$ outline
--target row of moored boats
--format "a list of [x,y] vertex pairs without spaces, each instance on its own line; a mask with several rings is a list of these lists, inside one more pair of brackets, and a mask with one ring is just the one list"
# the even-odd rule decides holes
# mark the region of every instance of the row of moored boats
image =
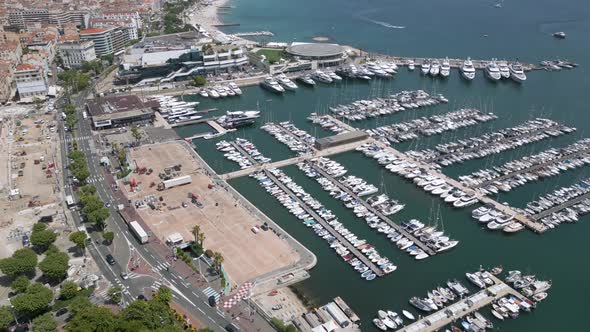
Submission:
[[288,146],[290,150],[299,154],[300,155],[306,154],[312,152],[312,147],[316,139],[305,131],[298,128],[288,121],[285,122],[275,123],[270,122],[263,125],[261,128],[269,133],[282,143]]
[[190,102],[179,100],[175,97],[171,96],[164,96],[158,95],[149,98],[159,103],[158,111],[163,118],[169,123],[179,123],[185,121],[197,120],[203,117],[199,113],[196,109],[196,105],[200,103],[195,101]]
[[211,87],[206,87],[200,89],[199,94],[201,97],[208,98],[216,99],[234,96],[238,96],[242,95],[242,91],[236,83],[232,82],[224,85],[219,85]]

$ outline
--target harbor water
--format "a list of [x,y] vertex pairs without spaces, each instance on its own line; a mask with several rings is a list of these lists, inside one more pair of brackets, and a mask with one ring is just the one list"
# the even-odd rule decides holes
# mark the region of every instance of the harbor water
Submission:
[[[382,96],[398,91],[422,89],[429,93],[441,93],[451,101],[447,104],[405,111],[376,119],[351,123],[360,128],[369,128],[457,110],[461,108],[475,108],[498,115],[498,119],[444,134],[410,141],[394,146],[402,151],[432,147],[440,142],[449,142],[515,125],[536,117],[544,117],[578,128],[577,132],[527,145],[517,149],[444,168],[443,173],[455,178],[485,167],[500,165],[509,160],[555,147],[562,147],[590,135],[590,116],[588,99],[590,55],[590,3],[582,0],[549,1],[541,0],[504,1],[501,8],[494,7],[494,1],[449,0],[445,1],[332,0],[318,1],[304,0],[283,2],[264,0],[235,0],[228,3],[234,7],[220,17],[224,21],[241,23],[239,27],[227,28],[227,32],[270,30],[276,35],[268,41],[311,41],[313,37],[327,37],[335,42],[356,46],[368,52],[379,52],[401,56],[517,59],[528,62],[559,58],[579,63],[579,68],[554,72],[539,71],[528,73],[528,80],[522,84],[506,81],[491,84],[479,70],[476,79],[467,84],[455,69],[447,80],[420,76],[419,71],[410,72],[403,67],[392,80],[350,81],[311,88],[300,86],[297,91],[276,95],[256,87],[243,88],[243,96],[214,101],[194,96],[182,96],[186,100],[199,100],[199,109],[218,108],[218,115],[227,110],[259,109],[262,114],[256,125],[212,140],[195,140],[196,149],[219,174],[237,170],[237,165],[224,159],[223,154],[215,150],[215,142],[240,137],[251,140],[264,155],[276,161],[294,156],[292,152],[259,127],[266,121],[291,121],[298,127],[318,137],[332,135],[305,119],[312,112],[327,113],[329,106]],[[409,297],[418,296],[452,278],[457,278],[467,284],[464,272],[502,264],[506,269],[517,269],[554,281],[549,296],[534,312],[522,314],[519,319],[500,322],[494,320],[496,327],[506,331],[586,330],[584,318],[590,287],[588,280],[590,269],[585,255],[590,249],[586,239],[590,226],[590,216],[583,217],[575,224],[562,225],[539,236],[527,230],[511,235],[488,231],[470,217],[471,208],[455,209],[426,193],[407,180],[388,172],[373,160],[353,151],[331,157],[344,165],[350,174],[362,177],[405,205],[405,209],[390,218],[397,222],[415,218],[432,224],[439,213],[438,226],[461,243],[451,251],[417,262],[374,231],[294,166],[284,169],[294,180],[336,213],[340,221],[354,233],[374,244],[380,252],[398,265],[398,270],[389,275],[370,282],[364,281],[321,240],[260,187],[254,179],[247,177],[231,180],[230,184],[317,255],[319,264],[311,271],[311,278],[300,284],[306,295],[319,305],[339,295],[361,316],[364,331],[374,330],[371,320],[379,309],[410,310]],[[545,193],[590,177],[590,167],[582,167],[542,181],[525,185],[500,196],[498,200],[520,208]],[[180,136],[187,137],[208,130],[206,124],[176,128]],[[565,31],[568,38],[559,41],[550,35],[556,31]],[[482,314],[491,318],[489,310],[481,310]]]

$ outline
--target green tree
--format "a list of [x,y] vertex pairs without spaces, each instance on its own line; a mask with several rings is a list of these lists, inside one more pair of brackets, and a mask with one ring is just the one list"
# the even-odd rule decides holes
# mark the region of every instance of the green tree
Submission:
[[52,291],[39,283],[35,283],[30,285],[26,292],[18,295],[10,299],[11,303],[16,311],[18,313],[28,317],[35,317],[47,311],[49,303],[52,301],[53,297]]
[[70,234],[69,239],[69,240],[75,244],[82,254],[84,251],[86,247],[86,243],[87,235],[85,231],[78,231]]
[[0,330],[5,331],[3,330],[7,330],[14,320],[14,317],[10,307],[6,306],[0,306]]
[[69,257],[66,253],[62,252],[53,253],[46,255],[45,259],[39,264],[39,269],[43,272],[44,276],[54,280],[60,280],[66,277],[66,275],[68,268]]
[[11,288],[15,291],[19,293],[23,293],[26,291],[30,284],[30,280],[25,276],[20,276],[13,280],[11,284]]
[[39,251],[43,252],[53,243],[54,243],[57,238],[57,234],[50,230],[48,230],[46,225],[42,223],[36,223],[33,228],[30,239],[31,244],[35,246]]
[[16,251],[14,253],[11,257],[5,258],[0,260],[0,270],[5,274],[9,276],[18,276],[24,274],[29,273],[34,271],[37,264],[37,254],[32,250],[28,248],[24,248]]
[[224,258],[221,253],[217,252],[216,251],[213,255],[214,266],[217,272],[220,273],[222,264],[223,264]]
[[69,280],[64,282],[63,282],[60,288],[60,298],[64,300],[68,300],[73,298],[77,295],[79,291],[78,290],[79,286],[74,282]]
[[110,216],[110,212],[107,208],[103,207],[99,209],[94,211],[93,211],[87,215],[88,221],[96,225],[99,229],[103,229],[105,224],[106,219]]
[[136,126],[132,126],[131,128],[131,132],[132,136],[136,141],[137,143],[141,140],[142,136],[142,134],[138,127]]
[[111,244],[113,242],[114,238],[114,232],[108,231],[107,232],[103,232],[103,238],[107,243]]
[[33,319],[33,332],[53,332],[57,330],[57,323],[53,318],[51,314],[52,313],[46,313]]
[[39,111],[43,106],[44,101],[41,99],[37,97],[34,97],[33,100],[34,105],[36,110]]
[[158,289],[158,290],[156,294],[155,293],[155,298],[167,304],[172,300],[172,292],[169,288],[162,286]]
[[107,308],[90,305],[85,308],[83,308],[73,316],[71,320],[65,325],[65,330],[68,331],[108,332],[117,330],[118,322],[119,321],[115,315]]
[[205,77],[201,75],[198,75],[193,77],[193,84],[196,86],[201,87],[206,85],[207,83],[207,81]]
[[191,230],[191,234],[192,233],[194,237],[194,240],[197,244],[198,242],[198,237],[201,231],[200,226],[198,225],[194,225]]
[[70,302],[68,306],[68,308],[71,314],[74,315],[90,307],[94,306],[88,298],[84,296],[75,296]]
[[120,303],[122,299],[122,291],[121,287],[117,286],[113,286],[109,288],[108,292],[108,296],[111,301],[115,303]]
[[200,233],[198,236],[198,242],[202,249],[204,246],[204,241],[206,238],[205,234],[204,233]]

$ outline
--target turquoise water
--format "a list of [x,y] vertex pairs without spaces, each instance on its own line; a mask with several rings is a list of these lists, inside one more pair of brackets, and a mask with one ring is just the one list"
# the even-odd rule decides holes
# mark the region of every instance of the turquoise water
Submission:
[[[242,24],[227,31],[269,30],[277,34],[270,41],[308,41],[317,36],[326,36],[339,43],[357,46],[365,50],[396,55],[519,59],[532,62],[558,57],[580,63],[580,67],[570,71],[529,73],[527,82],[521,85],[511,82],[489,83],[480,71],[475,81],[468,85],[455,70],[447,81],[435,80],[402,69],[392,81],[348,82],[333,86],[303,87],[278,97],[256,87],[245,88],[243,97],[215,101],[199,99],[202,109],[216,107],[221,111],[259,108],[264,114],[256,126],[240,130],[223,138],[244,137],[253,141],[266,156],[278,161],[293,155],[288,149],[258,127],[266,121],[292,120],[297,126],[319,137],[331,134],[311,125],[305,118],[312,112],[325,112],[328,106],[402,90],[420,89],[443,94],[450,99],[450,104],[403,112],[377,120],[353,123],[359,127],[366,128],[469,107],[496,113],[500,119],[451,133],[397,145],[400,150],[428,148],[441,141],[450,141],[517,124],[534,117],[547,117],[579,128],[576,133],[536,143],[511,151],[443,169],[445,173],[454,177],[552,147],[564,146],[590,134],[588,100],[590,53],[590,2],[578,0],[557,1],[539,0],[504,1],[503,8],[493,8],[493,1],[469,0],[425,1],[348,0],[300,1],[236,0],[229,3],[236,7],[223,16],[223,20]],[[333,254],[332,250],[268,195],[250,178],[235,179],[229,182],[318,256],[318,264],[302,287],[316,303],[323,304],[340,294],[363,319],[363,330],[374,330],[370,321],[378,309],[408,310],[410,297],[420,295],[451,278],[463,278],[464,273],[485,266],[503,265],[508,269],[520,269],[554,281],[549,296],[533,313],[521,315],[520,319],[494,323],[497,328],[507,331],[587,330],[584,320],[587,298],[590,294],[587,238],[589,216],[574,225],[564,225],[541,236],[526,231],[509,236],[484,230],[470,218],[470,209],[457,210],[419,190],[411,183],[380,168],[375,161],[354,151],[333,157],[344,164],[351,174],[360,175],[370,182],[383,185],[388,194],[406,204],[406,208],[394,216],[395,222],[415,218],[427,221],[432,212],[440,209],[445,230],[461,242],[453,251],[419,262],[412,260],[359,220],[295,167],[288,167],[284,170],[329,208],[354,232],[374,243],[380,251],[398,264],[398,271],[372,283],[362,281],[356,273]],[[588,167],[516,189],[497,198],[520,207],[541,194],[590,176]],[[215,150],[214,141],[199,140],[195,148],[220,174],[238,169]],[[184,137],[206,130],[201,126],[188,126],[177,130]],[[550,34],[556,31],[565,31],[569,36],[564,40],[555,40]],[[406,28],[392,29],[371,21],[377,21]]]

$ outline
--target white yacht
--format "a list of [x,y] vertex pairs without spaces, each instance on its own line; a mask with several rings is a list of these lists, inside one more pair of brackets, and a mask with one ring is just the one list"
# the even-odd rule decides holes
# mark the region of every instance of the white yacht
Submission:
[[506,79],[510,77],[510,70],[508,65],[505,61],[501,61],[499,62],[498,63],[498,67],[500,71],[501,77],[504,79]]
[[407,67],[408,65],[408,70],[413,71],[415,68],[415,64],[413,59],[410,59],[408,62]]
[[209,95],[206,89],[201,89],[199,92],[199,94],[201,97],[208,98],[209,96]]
[[307,85],[312,86],[316,85],[316,82],[308,75],[302,75],[304,76],[300,76],[296,79],[298,80],[301,82],[302,82]]
[[475,68],[470,58],[467,58],[464,62],[460,69],[463,77],[468,80],[473,80],[475,77]]
[[312,74],[312,78],[318,80],[319,82],[326,83],[332,83],[333,81],[333,79],[328,75],[323,72],[318,70]]
[[510,73],[510,77],[516,82],[522,82],[526,80],[526,75],[520,63],[516,62],[517,63],[511,63],[509,66]]
[[430,70],[429,72],[431,76],[435,76],[439,75],[440,71],[440,64],[438,60],[433,60],[430,66]]
[[227,97],[228,95],[227,91],[221,86],[217,86],[213,88],[213,89],[218,92],[219,96],[223,98],[223,97]]
[[501,76],[500,71],[497,64],[496,64],[495,60],[493,60],[487,64],[485,68],[485,72],[487,77],[491,80],[493,81],[497,81],[501,79]]
[[266,77],[260,84],[262,87],[270,91],[278,94],[282,94],[285,90],[278,82],[271,77]]
[[242,91],[238,86],[236,83],[232,82],[231,81],[228,85],[229,88],[234,91],[236,95],[242,95]]
[[441,67],[440,68],[440,75],[444,78],[449,77],[451,68],[450,65],[449,59],[447,58],[445,58],[442,63]]
[[212,88],[208,90],[208,94],[211,98],[216,99],[220,97],[219,93],[216,90]]
[[298,87],[297,85],[284,74],[280,74],[275,77],[279,84],[284,87],[284,89],[292,91],[296,90]]
[[429,64],[431,63],[426,60],[424,60],[424,61],[421,65],[421,72],[423,75],[427,75],[430,71],[431,65]]

